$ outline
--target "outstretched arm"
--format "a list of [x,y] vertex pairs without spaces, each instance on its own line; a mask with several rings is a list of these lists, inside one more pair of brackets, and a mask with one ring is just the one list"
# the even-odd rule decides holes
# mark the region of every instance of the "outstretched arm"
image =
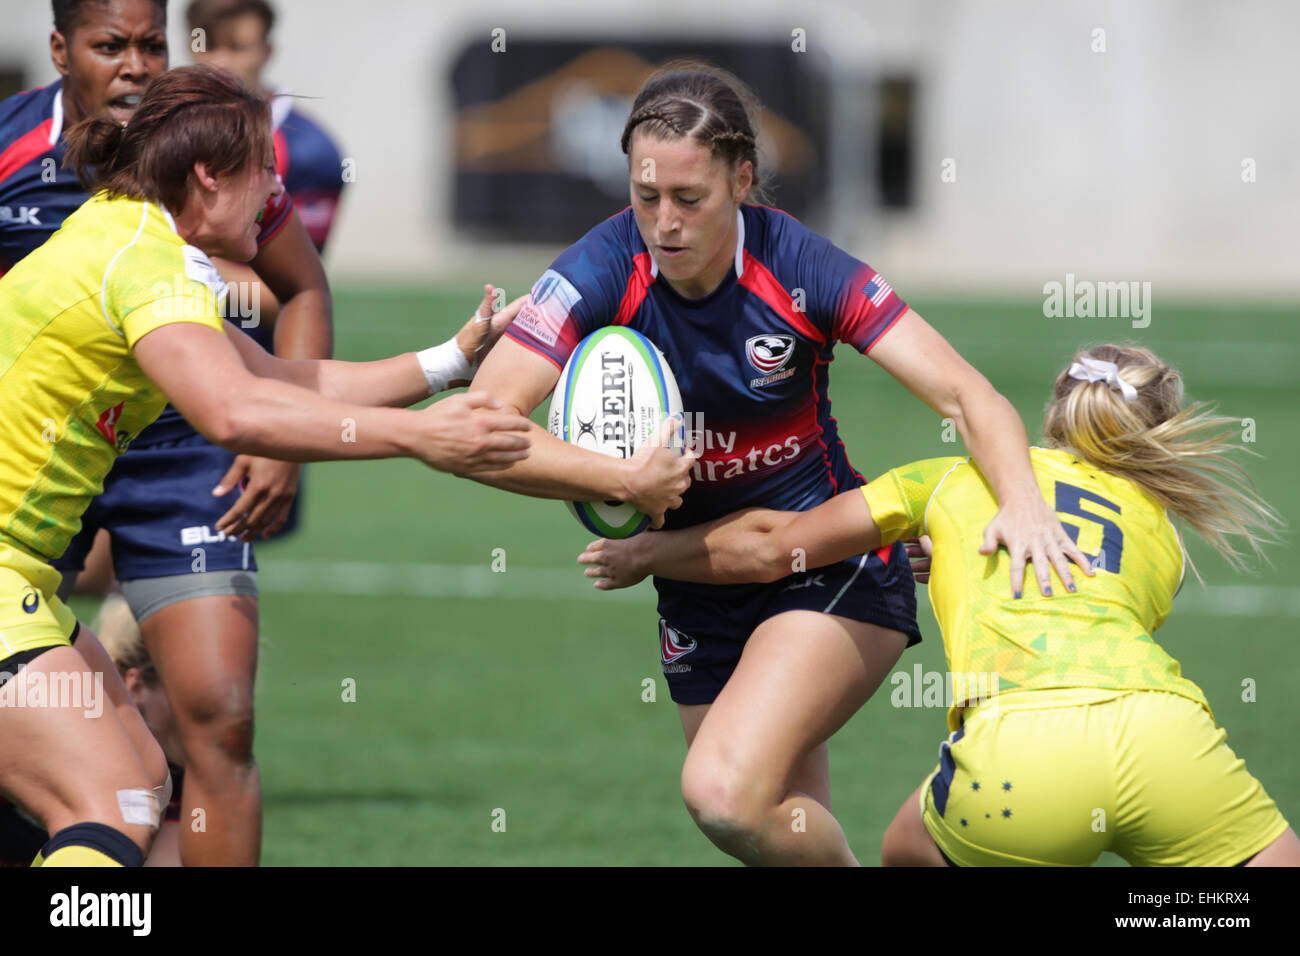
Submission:
[[461,474],[505,466],[527,455],[527,420],[500,410],[500,403],[487,396],[454,395],[421,411],[371,407],[337,401],[283,381],[259,376],[247,367],[230,339],[218,330],[198,323],[176,322],[152,330],[136,341],[133,352],[142,369],[201,434],[215,443],[239,453],[297,461],[410,456],[440,470]]
[[1025,428],[1013,406],[933,328],[911,309],[871,349],[868,355],[910,391],[942,416],[952,419],[977,464],[995,492],[1001,509],[986,529],[980,554],[994,554],[1001,543],[1010,553],[1012,592],[1018,597],[1022,594],[1026,561],[1032,561],[1041,593],[1051,595],[1050,568],[1054,567],[1066,588],[1075,589],[1069,565],[1070,560],[1092,575],[1090,563],[1043,498],[1033,474]]
[[623,540],[598,539],[578,559],[598,589],[610,590],[634,585],[650,574],[675,580],[721,584],[774,582],[799,570],[833,563],[881,546],[881,534],[859,489],[844,492],[810,511],[804,513],[749,509],[703,525],[677,531],[645,533]]
[[[416,352],[408,352],[389,358],[367,362],[352,362],[332,360],[286,360],[267,352],[232,322],[226,322],[226,331],[244,363],[253,374],[307,389],[327,398],[362,405],[404,407],[430,397],[430,383]],[[490,321],[479,323],[473,318],[445,345],[457,347],[468,366],[474,366],[488,354],[526,300],[520,297],[492,316],[489,307],[495,293],[489,284],[476,316],[491,315]],[[443,389],[466,383],[464,379],[448,378],[437,383]]]

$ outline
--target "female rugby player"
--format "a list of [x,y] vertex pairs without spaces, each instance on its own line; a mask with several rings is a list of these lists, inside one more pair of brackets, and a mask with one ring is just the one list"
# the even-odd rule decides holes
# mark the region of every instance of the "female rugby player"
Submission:
[[[204,439],[170,406],[134,443],[82,520],[82,530],[54,565],[62,572],[64,597],[77,585],[91,593],[104,594],[116,573],[162,667],[192,761],[190,806],[204,806],[211,824],[205,832],[187,832],[185,850],[191,863],[232,864],[257,862],[260,844],[260,788],[252,748],[252,705],[258,631],[256,563],[247,539],[281,524],[295,498],[300,464],[251,455],[236,456]],[[165,4],[159,0],[55,0],[50,52],[60,81],[0,103],[0,205],[40,210],[39,215],[0,220],[0,274],[44,242],[89,195],[63,166],[66,131],[85,116],[105,116],[121,123],[129,119],[149,81],[167,68]],[[261,324],[274,327],[276,354],[291,359],[330,358],[332,347],[331,296],[320,260],[286,193],[274,198],[264,210],[253,272],[247,265],[218,262],[229,282],[263,282]],[[204,570],[193,569],[196,536],[205,554]],[[236,501],[228,493],[242,484]]]
[[[639,466],[578,449],[535,428],[530,461],[480,480],[519,493],[578,500],[615,499],[632,503],[656,521],[688,527],[751,505],[805,510],[864,482],[848,461],[828,401],[827,371],[837,339],[868,355],[940,415],[952,418],[993,485],[1002,507],[987,527],[982,549],[1009,548],[1013,588],[1020,591],[1027,558],[1045,585],[1050,561],[1068,582],[1067,558],[1087,564],[1034,484],[1024,428],[1012,407],[872,270],[778,210],[745,203],[759,182],[754,131],[739,82],[722,72],[684,64],[651,77],[635,99],[621,142],[629,157],[631,207],[591,230],[547,271],[474,384],[528,413],[551,391],[568,356],[583,337],[604,325],[631,325],[657,344],[675,372],[693,432],[688,443],[699,458],[678,458],[673,488],[646,493]],[[902,543],[762,586],[704,586],[657,578],[663,668],[689,744],[681,782],[685,802],[700,827],[718,847],[749,863],[855,863],[842,831],[831,814],[826,740],[867,700],[907,645],[918,640],[913,579]],[[791,832],[791,809],[811,796],[806,833]]]
[[[63,573],[62,597],[73,590],[103,595],[116,572],[167,685],[190,759],[189,810],[202,805],[210,822],[206,831],[185,832],[186,862],[227,865],[256,863],[260,850],[260,782],[253,751],[253,696],[258,640],[257,568],[250,541],[283,528],[293,512],[300,477],[300,463],[232,453],[209,442],[170,405],[131,445],[82,519],[82,530],[54,565]],[[0,274],[45,241],[88,196],[72,174],[62,169],[65,130],[85,116],[102,115],[124,123],[150,81],[167,68],[165,4],[158,0],[55,0],[50,50],[60,81],[0,103],[0,204],[20,212],[0,221]],[[224,280],[245,290],[261,282],[259,323],[247,331],[283,359],[324,359],[332,355],[332,299],[315,244],[324,242],[324,230],[310,235],[286,189],[263,211],[258,253],[250,264],[215,260]],[[487,326],[472,320],[456,336],[468,354],[486,343]],[[203,548],[205,570],[194,570],[194,547]]]
[[687,531],[592,543],[580,558],[601,590],[627,586],[654,572],[698,582],[775,581],[787,572],[791,548],[805,548],[810,562],[829,561],[926,532],[934,542],[930,596],[944,637],[953,703],[938,768],[904,804],[883,839],[885,865],[1087,865],[1108,849],[1137,866],[1300,865],[1300,841],[1217,728],[1203,693],[1151,637],[1167,616],[1189,560],[1168,515],[1170,511],[1235,563],[1241,558],[1226,536],[1240,534],[1256,552],[1276,527],[1276,514],[1250,491],[1243,472],[1224,461],[1239,420],[1219,417],[1198,406],[1184,407],[1180,374],[1144,348],[1105,345],[1080,354],[1056,380],[1044,427],[1051,449],[1032,449],[1036,479],[1072,535],[1089,548],[1098,573],[1073,595],[1009,598],[997,583],[1008,560],[976,561],[975,546],[997,506],[982,470],[969,459],[941,458],[908,464],[803,514],[754,510]]
[[[270,355],[221,317],[223,284],[208,255],[246,261],[256,253],[259,213],[282,189],[275,177],[268,104],[224,72],[194,66],[163,74],[150,85],[126,126],[107,118],[90,118],[68,133],[68,160],[94,197],[67,219],[58,233],[0,278],[0,400],[10,415],[0,470],[0,675],[11,698],[53,674],[85,671],[96,665],[70,645],[79,625],[57,596],[58,572],[49,564],[66,546],[115,459],[169,400],[209,439],[233,451],[297,461],[409,456],[458,475],[507,465],[528,455],[527,422],[485,396],[454,396],[418,412],[372,406],[411,404],[468,375],[469,364],[453,343],[376,362],[287,361]],[[138,865],[157,824],[166,772],[157,743],[138,741],[113,708],[92,719],[69,707],[0,707],[0,791],[37,818],[52,835],[43,852],[45,864]],[[100,669],[114,706],[128,697],[111,664]]]

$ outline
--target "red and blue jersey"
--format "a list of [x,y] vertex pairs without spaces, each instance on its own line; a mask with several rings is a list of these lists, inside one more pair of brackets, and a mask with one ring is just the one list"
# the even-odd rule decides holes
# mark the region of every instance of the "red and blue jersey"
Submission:
[[[63,168],[65,145],[62,137],[64,121],[61,80],[48,86],[16,94],[0,103],[0,274],[47,240],[88,197],[73,171]],[[292,214],[293,206],[288,190],[268,203],[263,216],[257,244],[264,245],[278,233]]]
[[677,379],[686,413],[687,444],[700,456],[682,508],[667,513],[666,527],[677,528],[705,522],[749,506],[802,512],[865,482],[852,467],[839,437],[828,394],[828,373],[835,343],[843,341],[865,355],[905,312],[906,305],[878,273],[778,209],[746,205],[738,211],[738,239],[732,271],[712,294],[697,300],[683,298],[659,277],[658,267],[640,236],[631,207],[596,227],[562,254],[538,281],[507,335],[561,368],[582,338],[604,325],[627,325],[645,335],[662,350]]
[[318,124],[294,108],[292,97],[278,94],[272,101],[272,115],[277,171],[293,199],[300,218],[318,251],[323,251],[333,224],[344,183],[342,157],[335,143]]
[[63,116],[61,83],[20,93],[0,102],[0,275],[51,236],[67,217],[88,198],[71,172],[62,169],[64,150],[62,139]]

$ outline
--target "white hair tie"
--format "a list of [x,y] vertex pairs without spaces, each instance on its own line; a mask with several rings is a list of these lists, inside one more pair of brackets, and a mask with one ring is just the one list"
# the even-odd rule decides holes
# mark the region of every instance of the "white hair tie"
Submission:
[[1137,389],[1120,376],[1119,369],[1115,363],[1082,356],[1080,362],[1073,363],[1068,371],[1069,377],[1086,382],[1104,382],[1114,389],[1120,391],[1125,401],[1134,401],[1137,397]]

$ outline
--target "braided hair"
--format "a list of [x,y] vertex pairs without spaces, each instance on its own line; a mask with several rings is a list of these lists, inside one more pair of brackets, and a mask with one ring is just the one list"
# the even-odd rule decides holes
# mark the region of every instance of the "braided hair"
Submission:
[[750,195],[762,202],[766,200],[766,192],[760,179],[756,129],[759,105],[752,92],[729,72],[700,61],[680,60],[667,64],[648,79],[636,97],[621,138],[622,152],[630,155],[631,138],[636,130],[661,141],[690,137],[733,169],[747,161],[751,163],[754,183]]

